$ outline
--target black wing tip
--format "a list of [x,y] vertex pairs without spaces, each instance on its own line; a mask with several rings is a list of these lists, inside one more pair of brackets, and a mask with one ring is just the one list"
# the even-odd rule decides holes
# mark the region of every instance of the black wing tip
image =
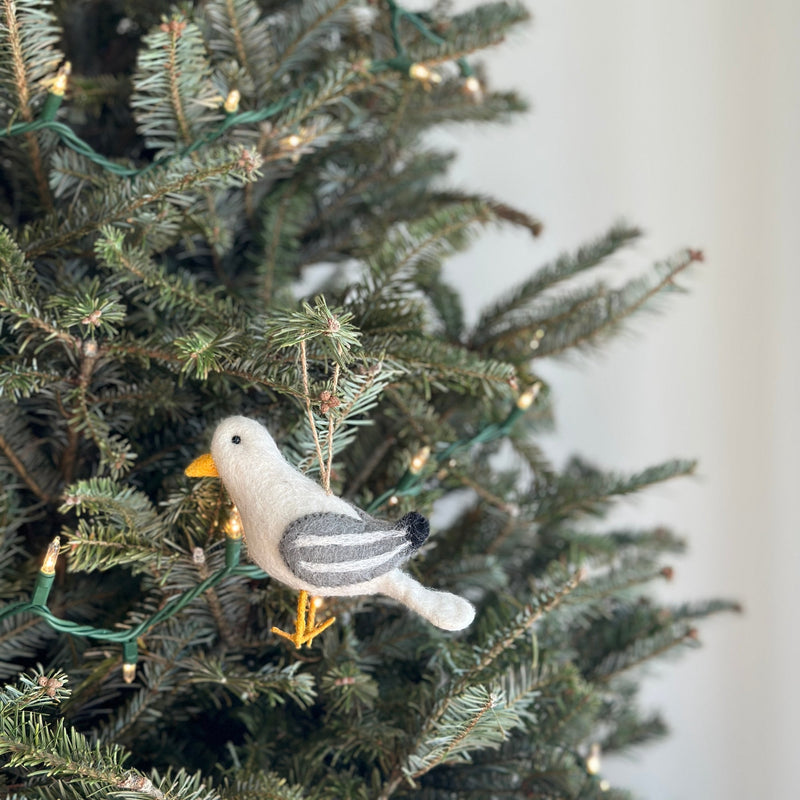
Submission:
[[405,529],[406,536],[411,545],[414,550],[418,549],[426,540],[430,532],[430,525],[428,519],[419,512],[413,511],[405,515],[397,522],[396,527],[399,529]]

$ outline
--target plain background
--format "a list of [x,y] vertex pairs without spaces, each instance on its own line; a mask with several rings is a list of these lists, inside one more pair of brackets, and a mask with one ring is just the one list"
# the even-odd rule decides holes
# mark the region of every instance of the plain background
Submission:
[[673,731],[666,741],[633,752],[628,760],[604,762],[604,776],[650,800],[796,798],[800,715],[799,668],[800,546],[797,514],[800,390],[796,351],[800,342],[800,220],[800,4],[791,0],[527,0],[535,20],[487,58],[492,88],[518,88],[533,104],[533,112],[511,126],[456,128],[444,132],[440,141],[461,151],[452,179],[461,187],[486,191],[543,219],[546,231],[536,242],[521,233],[492,233],[448,265],[448,278],[464,290],[472,319],[484,301],[563,250],[571,250],[622,217],[648,231],[626,262],[642,268],[686,245],[704,249],[707,261],[682,280],[691,293],[670,298],[659,315],[639,317],[624,336],[595,356],[541,368],[555,395],[557,430],[546,445],[558,463],[575,451],[609,468],[636,469],[674,456],[699,458],[699,477],[672,482],[620,507],[624,519],[667,524],[689,539],[689,554],[675,561],[675,580],[665,589],[675,601],[721,596],[740,598],[746,613],[716,617],[700,626],[703,648],[650,669],[644,680],[643,705],[663,710]]

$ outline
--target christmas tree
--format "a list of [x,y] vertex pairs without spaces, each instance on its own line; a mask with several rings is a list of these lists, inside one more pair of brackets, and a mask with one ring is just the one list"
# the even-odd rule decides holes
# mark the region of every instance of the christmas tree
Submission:
[[[475,58],[528,18],[522,5],[498,1],[458,14],[442,7],[413,12],[391,0],[132,2],[5,1],[0,12],[0,326],[0,459],[2,539],[0,554],[0,747],[4,792],[17,797],[273,798],[626,797],[602,777],[601,754],[623,751],[664,734],[662,717],[639,710],[636,691],[642,664],[697,644],[697,620],[736,605],[722,600],[672,606],[653,599],[652,583],[671,577],[669,560],[684,544],[669,529],[618,529],[603,520],[619,498],[693,471],[693,461],[675,460],[621,475],[576,457],[559,469],[536,443],[552,422],[551,390],[537,373],[539,362],[601,345],[634,314],[678,287],[701,253],[686,249],[611,289],[593,273],[640,234],[624,224],[552,262],[486,306],[475,326],[466,324],[458,292],[442,277],[443,262],[492,225],[516,226],[538,236],[541,223],[498,199],[447,187],[448,154],[433,149],[424,134],[439,124],[506,122],[526,106],[515,93],[493,90]],[[259,534],[223,479],[185,476],[222,418],[244,416],[265,423],[288,464],[315,480],[322,498],[342,498],[395,531],[404,525],[420,535],[403,579],[468,599],[477,612],[470,626],[431,624],[392,595],[353,593],[313,600],[248,559]],[[428,531],[423,519],[446,499],[458,500],[453,516]],[[280,520],[290,499],[278,490],[260,517]]]

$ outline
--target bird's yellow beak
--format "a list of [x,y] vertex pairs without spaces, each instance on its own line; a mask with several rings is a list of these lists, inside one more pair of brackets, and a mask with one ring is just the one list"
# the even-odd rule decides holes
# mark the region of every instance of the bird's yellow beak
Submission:
[[198,456],[185,470],[185,474],[189,477],[199,478],[200,477],[220,477],[214,461],[210,453]]

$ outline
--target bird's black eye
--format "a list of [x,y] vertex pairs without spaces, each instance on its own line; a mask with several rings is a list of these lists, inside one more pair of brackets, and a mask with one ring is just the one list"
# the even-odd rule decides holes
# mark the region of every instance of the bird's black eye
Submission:
[[234,435],[231,440],[232,443],[237,445],[241,443],[241,437],[238,435]]

